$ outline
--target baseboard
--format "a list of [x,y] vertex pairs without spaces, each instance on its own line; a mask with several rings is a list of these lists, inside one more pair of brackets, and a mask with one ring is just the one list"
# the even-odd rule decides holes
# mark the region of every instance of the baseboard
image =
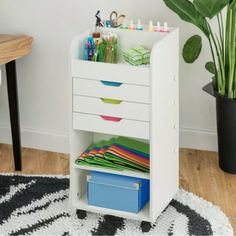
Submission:
[[[33,129],[22,127],[21,130],[21,142],[23,147],[32,148],[41,150],[45,150],[55,152],[65,153],[69,153],[69,138],[68,134],[64,133],[61,133],[49,130],[41,130]],[[6,124],[0,123],[0,143],[11,144],[12,142],[11,137],[10,126]]]
[[[43,130],[31,129],[22,127],[22,146],[25,147],[51,151],[65,153],[69,153],[69,136],[65,133],[61,133],[49,130]],[[213,151],[217,151],[217,136],[216,132],[209,130],[196,129],[181,127],[180,130],[180,147],[185,148]],[[11,143],[11,136],[10,129],[9,125],[0,123],[0,143],[4,143],[9,144]]]
[[218,150],[217,143],[217,133],[214,131],[210,130],[198,129],[194,129],[185,127],[181,127],[180,130],[180,147],[187,148],[195,149],[199,150],[216,151]]

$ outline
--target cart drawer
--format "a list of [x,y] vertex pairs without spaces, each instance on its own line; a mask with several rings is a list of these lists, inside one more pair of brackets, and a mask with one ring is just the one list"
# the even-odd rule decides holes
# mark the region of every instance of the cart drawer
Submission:
[[149,74],[150,68],[145,66],[133,66],[126,64],[118,64],[102,63],[79,60],[72,59],[72,77],[82,78],[86,79],[101,80],[110,81],[112,76],[112,80],[115,81],[123,83],[141,85],[149,86]]
[[78,95],[95,97],[102,98],[107,98],[119,100],[126,101],[141,103],[149,103],[149,87],[136,85],[125,84],[114,82],[100,81],[84,79],[74,78],[73,81],[73,91],[74,95]]
[[80,96],[75,96],[74,94],[73,99],[73,110],[76,112],[86,113],[100,115],[113,116],[118,117],[135,120],[145,121],[149,121],[149,104],[135,103],[118,100],[109,99],[103,98],[99,98]]
[[126,136],[144,139],[149,139],[149,122],[138,121],[134,120],[123,119],[118,117],[103,116],[86,114],[80,113],[75,113],[74,111],[73,116],[73,128],[76,129],[88,131],[104,133],[109,134]]

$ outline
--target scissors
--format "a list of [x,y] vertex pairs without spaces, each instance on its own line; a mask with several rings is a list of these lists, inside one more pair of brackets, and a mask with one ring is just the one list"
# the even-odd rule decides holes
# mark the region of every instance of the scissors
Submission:
[[112,11],[110,15],[110,22],[112,27],[117,28],[121,26],[126,16],[123,14],[118,16],[118,13],[116,11]]

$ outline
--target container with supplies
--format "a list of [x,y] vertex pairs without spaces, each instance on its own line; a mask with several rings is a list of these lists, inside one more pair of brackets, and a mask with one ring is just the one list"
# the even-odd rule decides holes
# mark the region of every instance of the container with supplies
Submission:
[[117,46],[118,44],[117,35],[113,33],[105,34],[101,35],[99,31],[95,31],[92,35],[87,38],[85,48],[85,55],[84,59],[90,61],[98,62],[113,63],[117,63],[117,57],[118,59],[117,52]]
[[104,57],[103,58],[103,62],[110,63],[117,63],[117,35],[115,34],[106,34],[108,35],[103,35],[103,43],[102,41],[103,47],[103,53]]
[[150,181],[146,179],[137,178],[131,177],[92,171],[87,177],[88,203],[90,205],[122,211],[137,213],[144,207],[149,200],[150,196]]

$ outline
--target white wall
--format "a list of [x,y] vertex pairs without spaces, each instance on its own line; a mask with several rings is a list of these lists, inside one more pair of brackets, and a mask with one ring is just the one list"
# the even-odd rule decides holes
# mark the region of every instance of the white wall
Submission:
[[[76,0],[0,0],[0,33],[22,33],[34,36],[33,50],[30,56],[17,61],[19,96],[22,130],[22,144],[25,146],[62,152],[68,152],[68,58],[70,42],[73,36],[94,23],[94,14],[98,8],[106,15],[115,9],[120,13],[124,13],[130,18],[135,19],[139,18],[146,22],[150,19],[164,21],[168,21],[170,25],[179,26],[181,30],[181,47],[186,39],[194,33],[199,32],[192,26],[182,22],[164,6],[162,0],[98,0],[94,1]],[[201,88],[209,81],[209,75],[204,69],[204,64],[210,58],[209,49],[205,44],[203,53],[197,63],[193,65],[186,65],[181,58],[180,79],[181,146],[212,150],[216,149],[216,132],[214,100],[202,92]],[[3,77],[3,84],[0,88],[0,142],[10,143],[9,119],[6,86],[6,79]]]

